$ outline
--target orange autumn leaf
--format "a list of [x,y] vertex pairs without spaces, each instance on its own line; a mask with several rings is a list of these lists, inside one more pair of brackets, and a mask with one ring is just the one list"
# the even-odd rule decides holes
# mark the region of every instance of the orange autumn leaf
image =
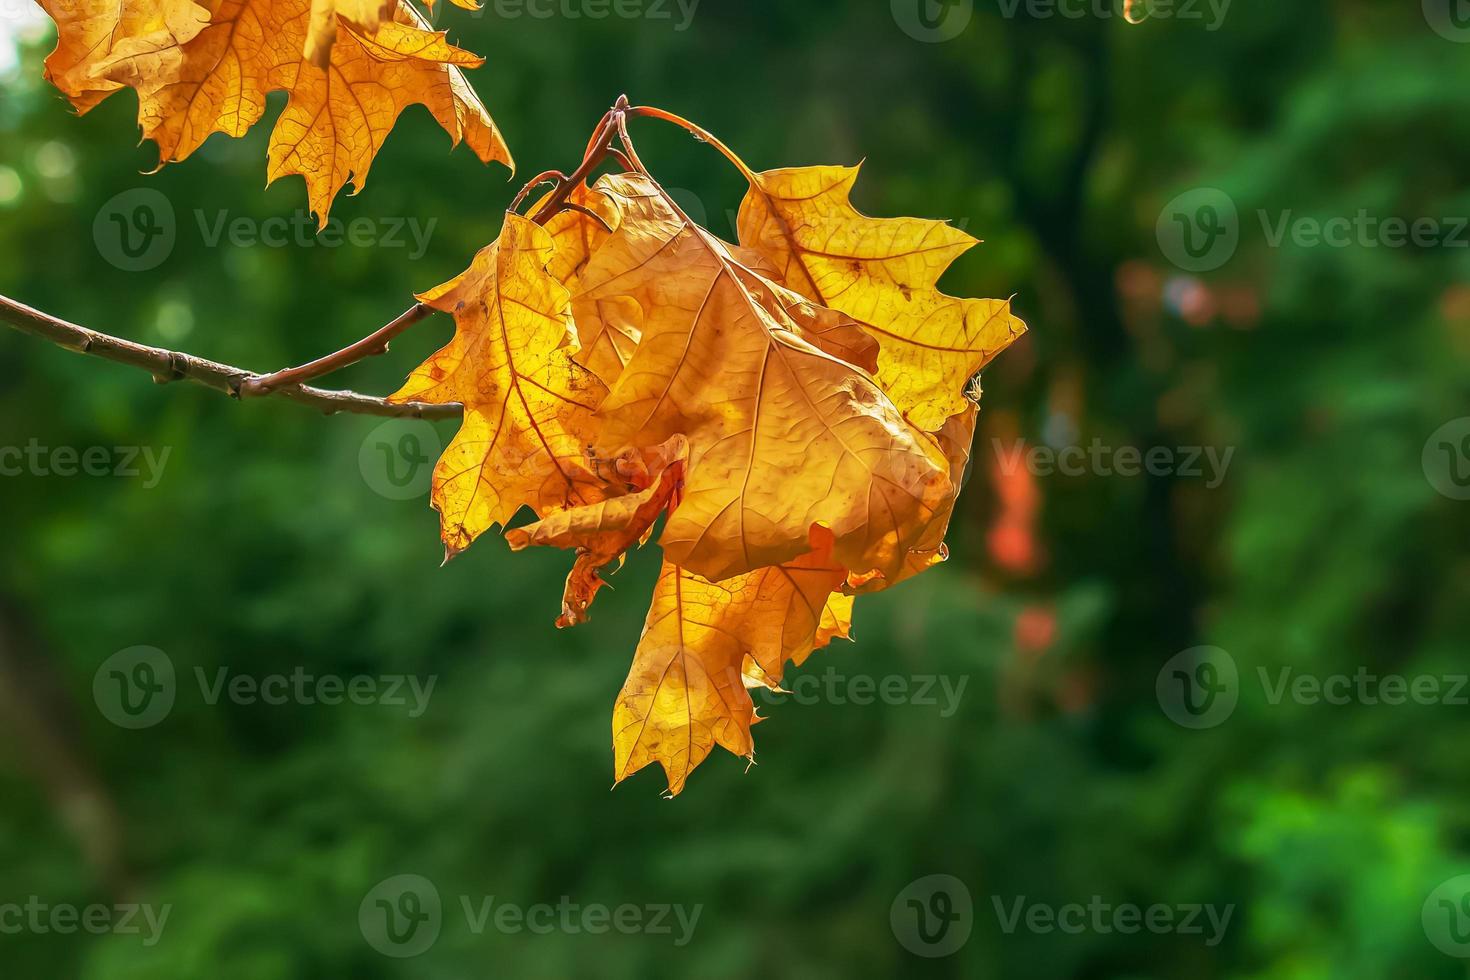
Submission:
[[718,745],[742,758],[754,754],[750,729],[756,718],[745,680],[747,659],[772,686],[779,684],[787,660],[799,662],[834,637],[847,635],[840,609],[828,616],[827,599],[841,584],[845,571],[832,563],[830,537],[824,546],[784,565],[768,567],[715,584],[665,560],[630,674],[615,704],[613,720],[615,779],[620,782],[648,765],[658,763],[667,775],[669,795],[680,793],[689,774]]
[[[892,587],[946,560],[945,538],[975,437],[980,370],[1025,328],[1003,301],[958,299],[939,292],[937,278],[974,240],[937,221],[865,219],[847,202],[854,171],[830,168],[757,174],[738,164],[753,186],[740,217],[741,246],[725,242],[693,222],[642,165],[620,127],[626,106],[611,111],[574,176],[542,175],[557,185],[523,217],[511,211],[500,236],[461,277],[420,298],[457,319],[455,340],[421,367],[394,399],[463,404],[465,424],[436,469],[433,493],[449,555],[527,506],[536,519],[504,532],[513,550],[545,545],[575,552],[556,625],[582,624],[608,570],[657,534],[663,565],[630,672],[613,708],[615,781],[657,763],[675,796],[716,746],[753,758],[751,687],[779,688],[786,671],[832,640],[851,637],[855,595]],[[629,170],[586,183],[617,133]]]
[[142,134],[158,146],[160,165],[186,159],[214,132],[241,137],[264,115],[267,94],[282,89],[290,94],[269,140],[268,180],[297,173],[305,178],[310,206],[324,225],[334,196],[349,182],[360,192],[372,162],[404,108],[422,103],[456,143],[465,142],[481,160],[513,164],[507,146],[460,69],[479,66],[481,58],[450,45],[403,0],[248,0],[40,0],[58,27],[58,47],[47,60],[47,76],[82,113],[124,86],[137,90]]
[[746,172],[751,187],[739,211],[738,226],[741,243],[768,258],[780,271],[782,283],[801,295],[853,317],[873,334],[880,346],[877,380],[908,419],[921,430],[932,431],[966,408],[965,383],[1026,330],[1024,324],[1011,313],[1009,301],[952,297],[938,290],[938,280],[951,263],[979,241],[944,222],[914,218],[870,218],[855,210],[849,197],[859,169],[833,166]]
[[440,514],[446,553],[452,557],[494,524],[505,525],[521,506],[528,506],[540,513],[596,502],[609,495],[602,479],[589,468],[583,448],[595,431],[593,415],[606,390],[598,378],[571,359],[577,340],[570,316],[570,294],[546,269],[555,247],[545,228],[515,214],[507,214],[500,238],[477,255],[470,269],[452,281],[419,296],[420,301],[454,316],[457,327],[453,341],[418,368],[391,400],[465,405],[462,427],[435,467],[431,500]]
[[624,174],[598,183],[623,213],[623,222],[594,257],[583,277],[599,300],[625,299],[641,311],[641,337],[599,410],[599,430],[593,446],[604,455],[685,435],[691,447],[682,502],[671,513],[659,541],[670,561],[713,582],[793,559],[804,552],[814,524],[833,532],[835,557],[849,569],[894,575],[951,493],[946,462],[926,437],[905,422],[871,376],[814,345],[759,276],[740,265],[723,243],[679,214],[660,187],[647,178]]

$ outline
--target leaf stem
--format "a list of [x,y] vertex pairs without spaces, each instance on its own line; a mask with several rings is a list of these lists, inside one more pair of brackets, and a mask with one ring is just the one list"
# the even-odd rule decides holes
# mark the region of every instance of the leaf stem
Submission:
[[550,182],[559,186],[567,181],[567,176],[556,170],[548,170],[536,176],[525,184],[507,209],[512,212],[518,212],[521,205],[531,190],[540,184]]
[[710,144],[723,155],[753,184],[757,176],[730,147],[713,134],[694,123],[678,115],[656,107],[648,106],[637,106],[626,109],[626,115],[631,116],[658,119],[679,126],[701,141]]

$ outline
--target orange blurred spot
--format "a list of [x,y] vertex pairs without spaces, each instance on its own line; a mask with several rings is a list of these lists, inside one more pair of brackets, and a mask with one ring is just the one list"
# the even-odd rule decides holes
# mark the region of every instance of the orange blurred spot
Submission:
[[1259,294],[1253,285],[1228,286],[1221,290],[1218,295],[1221,314],[1229,325],[1237,329],[1253,329],[1258,325],[1261,315],[1261,303]]
[[1024,653],[1038,655],[1045,653],[1055,641],[1057,626],[1055,613],[1050,607],[1039,605],[1026,607],[1017,618],[1014,631],[1015,641],[1019,650]]
[[1440,311],[1453,346],[1463,356],[1470,356],[1470,286],[1456,284],[1446,289],[1440,298]]
[[[1000,504],[1000,511],[987,534],[987,544],[993,559],[1000,566],[1013,573],[1023,575],[1032,573],[1040,563],[1040,548],[1036,539],[1035,530],[1041,502],[1041,493],[1034,475],[1025,464],[1009,465],[999,452],[991,456],[988,472]],[[992,430],[999,441],[1008,447],[1017,445],[1018,429],[1014,415],[1007,413],[996,413]]]

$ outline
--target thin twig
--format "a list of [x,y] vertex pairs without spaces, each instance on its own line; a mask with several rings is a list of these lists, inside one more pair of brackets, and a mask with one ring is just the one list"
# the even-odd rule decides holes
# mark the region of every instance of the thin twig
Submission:
[[343,368],[367,357],[379,355],[388,352],[390,340],[432,314],[433,308],[423,303],[417,303],[390,323],[358,341],[338,351],[305,364],[249,380],[242,385],[239,393],[241,397],[257,397],[271,394],[274,390],[292,385],[297,385]]
[[571,193],[585,182],[587,178],[607,156],[611,140],[616,136],[618,129],[617,124],[628,104],[626,96],[620,96],[614,107],[606,113],[590,141],[582,163],[548,197],[545,202],[532,217],[533,222],[544,225],[551,217],[564,208]]
[[[66,349],[148,371],[157,383],[187,380],[238,398],[244,384],[263,377],[254,372],[177,352],[143,345],[73,324],[0,295],[0,321],[21,332],[39,337]],[[387,417],[452,418],[461,416],[461,406],[418,403],[392,404],[385,399],[347,391],[319,389],[293,384],[274,389],[270,394],[312,407],[328,414],[341,412]]]

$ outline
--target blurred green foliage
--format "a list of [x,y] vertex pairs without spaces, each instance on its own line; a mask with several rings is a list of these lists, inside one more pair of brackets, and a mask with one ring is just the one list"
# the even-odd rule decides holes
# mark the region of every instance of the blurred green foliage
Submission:
[[[691,19],[475,16],[451,7],[438,20],[489,63],[472,78],[527,174],[575,164],[592,124],[620,92],[702,122],[758,167],[867,161],[858,194],[867,213],[949,216],[986,241],[945,280],[957,294],[1015,296],[1033,332],[989,371],[975,464],[942,570],[857,605],[856,642],[817,654],[801,675],[964,681],[958,710],[830,697],[765,699],[756,769],[718,751],[672,804],[653,770],[611,792],[609,713],[639,633],[657,556],[635,554],[586,627],[553,630],[567,555],[510,552],[491,536],[444,569],[427,499],[390,500],[363,477],[359,455],[379,419],[317,416],[287,402],[236,403],[0,331],[0,446],[145,447],[170,453],[162,479],[4,477],[0,703],[0,903],[171,905],[162,938],[0,933],[0,976],[97,980],[544,977],[1227,977],[1260,980],[1466,976],[1428,937],[1420,908],[1438,884],[1470,870],[1464,706],[1274,703],[1258,673],[1437,676],[1463,672],[1470,615],[1470,504],[1437,494],[1420,465],[1426,438],[1470,403],[1470,248],[1272,245],[1259,218],[1470,214],[1470,47],[1431,31],[1417,4],[1339,0],[1233,6],[1217,31],[1183,18],[1039,17],[980,2],[958,38],[926,44],[900,29],[899,3],[705,3]],[[337,200],[336,217],[435,221],[427,248],[208,246],[198,219],[288,217],[305,205],[299,180],[263,188],[265,127],[149,177],[151,146],[136,147],[131,93],[78,120],[41,78],[39,42],[0,83],[0,291],[80,324],[260,370],[296,363],[354,340],[454,273],[493,235],[517,184],[459,150],[416,108],[399,122],[361,195]],[[996,448],[1019,436],[1036,444],[1234,448],[1220,486],[1186,476],[1006,475]],[[422,718],[388,706],[207,703],[193,677],[231,673],[437,678]],[[508,903],[702,906],[690,943],[669,935],[472,931],[459,897]],[[1234,905],[1223,940],[1173,932],[1005,932],[997,906],[1026,902]],[[1165,202],[1200,186],[1224,190],[1239,208],[1240,250],[1220,268],[1190,276],[1167,263],[1155,235]],[[414,960],[380,956],[359,929],[359,904],[379,881],[407,872],[431,879],[446,905],[442,936]],[[152,729],[119,729],[93,703],[93,677],[108,656],[139,644],[165,650],[181,678],[175,710]],[[1199,643],[1228,650],[1241,675],[1237,710],[1219,727],[1191,731],[1169,721],[1154,688],[1164,662]],[[156,270],[123,272],[100,255],[92,225],[108,200],[138,186],[161,191],[176,213],[178,244]],[[953,874],[974,900],[969,941],[947,958],[917,958],[890,924],[890,905],[912,880]],[[640,152],[727,237],[741,182],[711,150],[655,123],[639,123]],[[437,320],[337,380],[360,391],[387,392],[449,333]]]

